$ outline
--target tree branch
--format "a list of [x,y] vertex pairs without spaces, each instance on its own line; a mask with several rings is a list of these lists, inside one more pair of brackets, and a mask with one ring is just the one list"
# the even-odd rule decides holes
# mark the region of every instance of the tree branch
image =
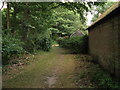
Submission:
[[2,7],[0,8],[0,12],[4,6],[4,2],[2,2]]

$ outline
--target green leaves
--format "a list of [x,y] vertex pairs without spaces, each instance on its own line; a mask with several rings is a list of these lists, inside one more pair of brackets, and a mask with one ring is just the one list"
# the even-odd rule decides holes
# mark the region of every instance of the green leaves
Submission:
[[95,82],[98,86],[98,88],[120,88],[119,82],[118,82],[107,73],[103,70],[101,69],[99,65],[96,65],[89,70],[93,72],[89,74],[89,78],[90,77],[92,82]]
[[99,16],[99,14],[101,14],[107,10],[113,3],[114,5],[114,2],[109,2],[97,3],[97,2],[94,4],[98,6],[93,7],[91,8],[95,11],[93,12],[99,12],[93,15],[95,16],[92,18],[93,23]]
[[9,35],[7,35],[3,37],[2,44],[2,52],[3,64],[8,63],[6,62],[10,60],[9,59],[13,57],[14,55],[18,56],[17,55],[25,53],[25,52],[22,46],[24,45],[24,43],[20,41],[20,40]]
[[[7,59],[9,59],[14,55],[21,53],[24,51],[26,51],[32,53],[37,50],[42,50],[49,51],[51,46],[51,38],[55,40],[60,36],[70,35],[70,34],[79,29],[84,29],[86,26],[85,17],[84,13],[86,13],[89,9],[90,6],[94,4],[92,3],[87,3],[83,2],[71,3],[70,2],[66,3],[46,2],[45,3],[41,2],[37,3],[38,2],[8,2],[9,4],[9,12],[10,12],[9,16],[9,20],[7,20],[6,19],[6,15],[7,13],[5,8],[2,12],[3,16],[3,33],[4,31],[3,38],[3,57],[7,57]],[[6,22],[7,22],[9,21],[9,30],[6,30],[7,25]],[[23,42],[24,44],[24,45],[22,44]]]
[[71,50],[71,52],[76,53],[85,53],[83,54],[88,53],[88,37],[86,34],[85,36],[79,37],[78,36],[74,37],[70,37],[66,38],[68,37],[64,38],[59,38],[58,41],[59,45],[63,47]]
[[[66,33],[64,34],[69,35],[75,31],[79,29],[83,29],[86,25],[85,24],[87,23],[83,22],[84,23],[81,22],[79,14],[76,13],[76,15],[74,12],[62,7],[60,7],[53,10],[52,18],[53,17],[52,21],[53,21],[51,24],[51,28],[52,26],[51,31],[53,34],[54,32],[54,36],[53,37],[57,35],[60,36],[62,36],[62,33]],[[55,30],[58,30],[56,33]]]

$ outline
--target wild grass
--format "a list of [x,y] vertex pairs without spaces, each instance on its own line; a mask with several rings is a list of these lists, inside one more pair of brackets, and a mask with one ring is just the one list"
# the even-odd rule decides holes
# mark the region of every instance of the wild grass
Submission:
[[76,58],[77,62],[84,63],[84,66],[81,67],[85,67],[83,68],[87,67],[86,70],[83,71],[83,73],[79,73],[79,74],[78,77],[79,75],[79,80],[83,78],[89,78],[90,81],[94,84],[95,88],[115,88],[120,89],[120,82],[113,77],[108,73],[98,64],[94,63],[94,62],[91,58],[90,56],[84,55],[78,55],[74,58]]

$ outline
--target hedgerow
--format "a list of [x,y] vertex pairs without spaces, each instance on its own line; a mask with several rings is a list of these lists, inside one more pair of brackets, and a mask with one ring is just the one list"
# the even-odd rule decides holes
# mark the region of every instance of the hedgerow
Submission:
[[75,37],[63,38],[59,38],[58,41],[59,45],[64,48],[70,49],[73,53],[84,53],[82,54],[88,53],[88,37],[86,34],[85,36],[79,37]]

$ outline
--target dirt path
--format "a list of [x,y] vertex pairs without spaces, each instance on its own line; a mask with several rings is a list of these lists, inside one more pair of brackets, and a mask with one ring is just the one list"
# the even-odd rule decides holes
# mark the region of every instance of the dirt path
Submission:
[[76,55],[72,54],[69,54],[68,51],[58,47],[54,47],[52,51],[51,52],[47,52],[43,54],[39,54],[35,55],[35,58],[33,59],[37,60],[33,62],[29,65],[23,67],[19,69],[16,69],[12,71],[8,74],[7,75],[3,75],[3,87],[10,88],[78,88],[78,87],[75,82],[76,78],[76,64],[74,56]]

